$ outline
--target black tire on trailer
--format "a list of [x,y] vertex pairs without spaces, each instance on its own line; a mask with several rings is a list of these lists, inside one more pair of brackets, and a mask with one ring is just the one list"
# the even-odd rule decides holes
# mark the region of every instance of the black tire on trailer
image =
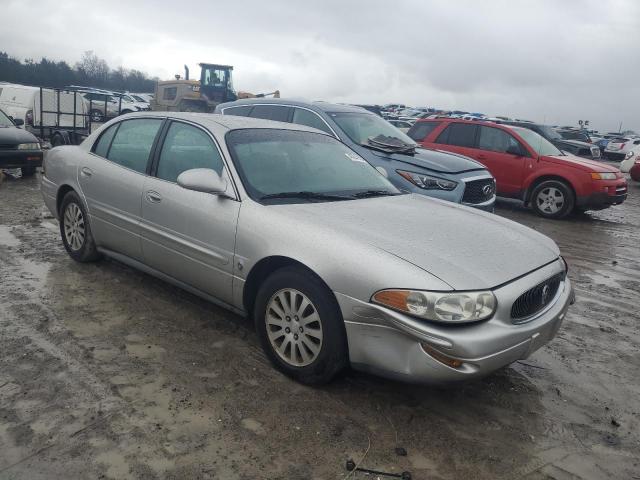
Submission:
[[25,177],[29,177],[33,176],[36,172],[36,167],[34,166],[30,166],[32,167],[23,167],[21,168],[22,176]]
[[311,385],[327,383],[339,373],[348,363],[348,350],[344,323],[338,303],[330,289],[315,275],[301,267],[291,266],[279,269],[270,275],[259,288],[255,302],[254,317],[257,333],[266,355],[277,369],[299,382]]
[[92,233],[88,215],[81,200],[75,191],[70,191],[64,197],[61,204],[59,213],[60,223],[60,230],[63,244],[71,258],[81,263],[92,262],[99,260],[101,256],[96,247]]
[[530,202],[532,209],[539,215],[545,218],[556,219],[560,219],[564,218],[574,210],[575,204],[575,195],[572,188],[564,181],[556,179],[543,181],[536,185],[531,195]]
[[51,146],[54,147],[60,146],[65,144],[66,143],[63,137],[60,133],[56,133],[52,136],[51,141]]

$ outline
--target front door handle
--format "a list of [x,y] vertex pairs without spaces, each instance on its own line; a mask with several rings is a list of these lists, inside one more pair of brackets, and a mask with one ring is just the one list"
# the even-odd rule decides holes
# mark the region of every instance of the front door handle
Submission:
[[87,177],[91,177],[93,173],[92,170],[87,167],[83,167],[81,170],[81,175]]
[[158,192],[154,191],[147,191],[146,193],[146,197],[149,202],[153,203],[157,203],[161,202],[162,198],[162,197]]

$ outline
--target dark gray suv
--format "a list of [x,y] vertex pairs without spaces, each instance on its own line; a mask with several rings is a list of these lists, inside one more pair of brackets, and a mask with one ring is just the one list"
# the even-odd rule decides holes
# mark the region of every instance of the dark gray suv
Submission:
[[495,180],[483,165],[467,157],[437,150],[424,149],[402,132],[380,117],[360,107],[320,102],[305,102],[282,99],[269,99],[260,98],[242,100],[220,104],[216,108],[215,113],[251,117],[305,125],[319,129],[343,142],[371,164],[381,170],[394,185],[401,189],[475,207],[493,212],[495,200]]

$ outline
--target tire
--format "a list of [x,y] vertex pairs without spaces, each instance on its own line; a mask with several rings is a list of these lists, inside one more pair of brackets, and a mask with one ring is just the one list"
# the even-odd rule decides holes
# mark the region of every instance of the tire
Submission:
[[260,287],[255,301],[254,316],[257,333],[264,351],[276,369],[299,382],[310,385],[328,384],[348,363],[347,344],[343,318],[336,300],[331,291],[315,276],[299,267],[285,267],[272,273]]
[[94,109],[90,111],[90,117],[92,122],[101,123],[104,121],[104,115],[100,110]]
[[33,176],[36,172],[36,167],[32,167],[23,167],[21,168],[22,176],[25,177],[29,177]]
[[548,180],[542,182],[535,187],[532,193],[530,201],[533,210],[539,215],[545,218],[558,219],[562,219],[571,213],[575,206],[575,194],[568,184],[560,180]]
[[51,142],[51,146],[54,147],[65,145],[65,142],[61,134],[56,134],[52,137]]
[[87,213],[79,197],[76,192],[72,191],[64,196],[60,209],[60,230],[63,243],[68,254],[75,260],[82,263],[97,261],[101,256],[96,248],[94,239],[92,235]]

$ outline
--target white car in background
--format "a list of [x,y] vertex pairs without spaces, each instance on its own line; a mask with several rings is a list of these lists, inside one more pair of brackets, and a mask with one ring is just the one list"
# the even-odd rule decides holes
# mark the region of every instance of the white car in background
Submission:
[[619,168],[623,173],[629,173],[636,163],[640,162],[640,145],[634,145],[626,154],[624,160],[621,161]]
[[636,147],[640,145],[640,138],[633,136],[622,136],[611,139],[605,147],[604,156],[610,160],[621,160],[625,159],[626,155]]

